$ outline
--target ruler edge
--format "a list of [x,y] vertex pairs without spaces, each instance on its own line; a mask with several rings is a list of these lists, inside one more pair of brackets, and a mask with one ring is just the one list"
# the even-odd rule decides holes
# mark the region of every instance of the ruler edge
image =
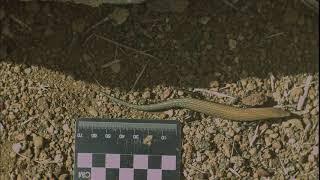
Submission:
[[177,147],[179,151],[177,152],[179,152],[177,156],[177,163],[178,179],[181,179],[182,171],[181,167],[182,163],[182,143],[183,139],[182,134],[182,125],[180,121],[179,120],[175,120],[153,119],[137,119],[121,118],[93,117],[94,118],[87,117],[83,117],[81,118],[77,118],[75,121],[75,128],[74,132],[75,144],[74,155],[73,174],[73,180],[77,180],[79,179],[75,179],[76,175],[76,167],[77,163],[76,152],[77,154],[76,147],[76,134],[78,129],[79,121],[96,121],[111,120],[116,122],[117,121],[129,122],[132,121],[141,121],[154,123],[156,122],[160,124],[161,123],[165,122],[171,124],[176,124],[177,126],[177,136],[180,137],[178,140],[179,147]]

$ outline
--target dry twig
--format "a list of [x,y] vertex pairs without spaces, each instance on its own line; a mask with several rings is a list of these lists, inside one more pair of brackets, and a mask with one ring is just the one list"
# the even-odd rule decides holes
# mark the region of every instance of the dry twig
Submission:
[[146,67],[147,67],[148,63],[146,63],[141,71],[137,77],[130,91],[132,91],[135,87],[138,82],[145,71]]
[[145,52],[145,51],[138,50],[134,48],[128,46],[112,40],[107,38],[100,35],[95,34],[94,36],[95,36],[100,39],[104,40],[108,42],[123,48],[136,52],[136,53],[144,55],[153,59],[159,60],[158,58],[150,54]]
[[28,31],[32,31],[31,27],[26,24],[22,21],[17,18],[13,15],[12,14],[8,16],[11,18],[11,19],[22,27],[28,30]]
[[306,97],[307,99],[309,89],[310,87],[313,76],[309,75],[306,80],[304,90],[304,94],[300,97],[297,105],[297,110],[299,111],[300,109],[301,111],[304,104]]
[[258,124],[255,130],[255,133],[250,141],[250,147],[252,147],[253,143],[254,143],[258,136],[259,124]]

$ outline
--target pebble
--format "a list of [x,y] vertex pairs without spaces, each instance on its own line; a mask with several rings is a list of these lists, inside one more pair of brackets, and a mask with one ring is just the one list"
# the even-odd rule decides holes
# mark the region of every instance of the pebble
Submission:
[[276,139],[279,135],[278,133],[273,133],[268,136],[272,138],[272,139]]
[[96,111],[94,107],[90,107],[86,108],[87,113],[91,114],[90,115],[95,117],[99,115],[98,111]]
[[41,149],[42,148],[44,144],[44,140],[43,137],[35,135],[34,133],[32,136],[34,145],[36,149]]
[[68,124],[64,124],[62,127],[62,128],[65,132],[69,132],[70,130],[69,125]]
[[270,173],[264,169],[262,168],[260,168],[256,170],[256,173],[261,177],[269,177],[270,175]]
[[4,132],[4,127],[2,123],[0,121],[0,134],[1,136]]
[[277,150],[281,149],[282,146],[281,145],[279,142],[273,142],[272,144],[272,148],[276,149]]
[[109,18],[112,20],[115,25],[120,25],[124,23],[127,19],[129,15],[129,13],[128,9],[124,8],[115,8],[113,12],[109,15]]
[[142,94],[142,98],[144,99],[148,99],[152,96],[151,95],[150,91],[146,91]]
[[172,91],[172,90],[168,88],[163,92],[163,96],[162,99],[166,99],[171,95]]
[[32,70],[31,68],[26,68],[24,71],[24,73],[28,75],[29,74],[33,71]]
[[59,176],[58,180],[68,180],[69,179],[69,175],[67,174],[63,174]]
[[170,109],[171,110],[164,111],[164,114],[168,115],[168,117],[173,117],[174,113],[174,110]]
[[310,113],[312,115],[317,115],[318,113],[318,109],[317,108],[313,108]]
[[253,93],[248,96],[244,97],[241,102],[246,105],[251,106],[260,106],[266,103],[268,99],[267,98],[265,94],[266,93]]
[[179,89],[178,94],[179,96],[183,96],[184,94],[184,92],[180,90]]
[[12,148],[13,152],[17,153],[21,153],[20,152],[22,148],[22,147],[21,143],[16,143],[12,145]]
[[233,39],[229,39],[228,43],[229,45],[229,49],[232,50],[236,49],[237,47],[237,41]]
[[206,25],[211,19],[211,18],[207,16],[203,16],[205,17],[200,17],[199,22],[201,23],[199,24]]
[[45,100],[47,99],[43,97],[39,99],[38,98],[37,105],[38,109],[43,112],[45,110],[49,108],[49,104],[47,100]]

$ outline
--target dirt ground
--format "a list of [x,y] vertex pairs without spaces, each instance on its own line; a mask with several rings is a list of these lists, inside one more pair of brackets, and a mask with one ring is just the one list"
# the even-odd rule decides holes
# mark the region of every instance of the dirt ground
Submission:
[[[240,0],[222,1],[196,1],[178,0],[169,6],[161,5],[151,2],[144,4],[119,6],[107,4],[94,8],[83,5],[69,3],[0,1],[0,179],[71,179],[74,160],[74,123],[77,118],[82,117],[177,119],[181,121],[183,128],[182,176],[188,180],[235,178],[254,178],[289,179],[293,178],[318,179],[319,159],[319,42],[318,15],[307,8],[299,1],[244,1]],[[277,106],[299,115],[293,118],[246,123],[234,122],[182,109],[177,109],[153,113],[142,112],[113,104],[103,94],[109,93],[129,102],[141,104],[153,103],[175,98],[192,97],[240,107],[256,107]],[[306,97],[301,110],[297,108],[300,97]],[[308,78],[311,85],[305,85]]]

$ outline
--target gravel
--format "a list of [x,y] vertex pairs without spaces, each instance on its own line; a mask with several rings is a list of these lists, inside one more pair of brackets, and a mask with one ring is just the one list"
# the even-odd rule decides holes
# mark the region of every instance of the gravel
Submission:
[[[73,173],[75,120],[80,117],[175,119],[181,121],[183,128],[182,174],[185,180],[211,179],[248,179],[264,177],[274,179],[288,179],[292,178],[317,179],[319,164],[319,82],[318,57],[315,51],[318,46],[316,26],[317,18],[292,2],[288,3],[263,1],[255,2],[233,1],[239,10],[232,9],[222,2],[193,2],[185,0],[178,0],[160,7],[154,0],[145,5],[126,6],[122,7],[108,6],[98,10],[86,7],[49,3],[40,3],[36,1],[26,5],[18,3],[4,8],[0,7],[0,132],[0,179],[70,179]],[[171,109],[167,111],[151,113],[134,110],[111,103],[103,94],[110,94],[135,104],[153,103],[175,98],[193,97],[239,107],[273,106],[275,105],[299,115],[290,119],[247,123],[234,122],[182,109]],[[159,60],[150,59],[129,49],[118,47],[96,38],[90,38],[80,47],[70,45],[89,27],[109,15],[113,22],[100,25],[93,31],[126,45],[156,56]],[[297,104],[304,91],[304,84],[308,76],[313,76],[312,81],[301,111],[297,111]],[[190,93],[196,87],[228,95],[219,97],[208,94]],[[9,15],[13,15],[31,28],[31,32],[24,26],[9,19]],[[116,66],[109,69],[101,66],[118,59]],[[129,91],[139,75],[136,88]],[[149,63],[144,72],[140,75],[145,63]],[[152,144],[152,136],[144,142]]]

